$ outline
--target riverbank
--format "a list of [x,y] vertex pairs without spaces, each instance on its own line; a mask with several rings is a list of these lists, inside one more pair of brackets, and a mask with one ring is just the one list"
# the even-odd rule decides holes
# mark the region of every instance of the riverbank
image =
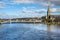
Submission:
[[60,26],[60,23],[52,22],[41,22],[42,24],[53,25]]
[[[44,24],[51,25],[55,25],[60,26],[60,23],[54,22],[11,22],[12,24],[15,23],[21,23],[32,24]],[[1,23],[0,21],[0,24],[10,24],[10,22],[5,23]]]
[[0,23],[1,25],[1,21]]

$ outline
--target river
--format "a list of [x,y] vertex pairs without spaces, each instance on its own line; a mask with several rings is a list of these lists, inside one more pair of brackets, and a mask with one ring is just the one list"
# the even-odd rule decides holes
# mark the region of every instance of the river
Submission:
[[4,24],[0,25],[0,40],[60,40],[60,26],[49,25],[41,24],[34,24],[20,23],[15,23],[11,24]]

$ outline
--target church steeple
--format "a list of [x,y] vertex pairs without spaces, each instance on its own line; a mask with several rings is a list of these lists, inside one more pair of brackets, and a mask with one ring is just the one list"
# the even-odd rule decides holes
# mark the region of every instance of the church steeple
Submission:
[[50,16],[50,6],[49,4],[47,12],[47,16]]
[[45,19],[50,19],[50,4],[48,7],[47,14],[47,18]]

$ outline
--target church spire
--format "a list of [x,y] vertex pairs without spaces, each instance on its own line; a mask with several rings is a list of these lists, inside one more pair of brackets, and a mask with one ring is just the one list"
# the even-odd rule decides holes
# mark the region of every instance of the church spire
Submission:
[[50,16],[50,5],[48,5],[47,16]]
[[50,5],[48,5],[47,15],[47,19],[50,19]]

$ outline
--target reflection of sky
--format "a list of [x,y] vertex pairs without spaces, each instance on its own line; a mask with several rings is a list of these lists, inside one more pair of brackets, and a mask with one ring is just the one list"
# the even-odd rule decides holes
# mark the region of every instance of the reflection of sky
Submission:
[[[16,24],[3,24],[3,25],[0,25],[0,38],[1,40],[40,40],[41,39],[41,40],[45,40],[45,39],[47,40],[48,38],[50,39],[49,37],[51,37],[52,39],[57,40],[58,39],[60,40],[60,33],[59,34],[56,34],[57,32],[56,30],[58,30],[59,27],[59,30],[60,30],[60,27],[50,26],[50,27],[47,27],[47,25],[44,25],[44,24],[24,24],[22,23],[20,24],[20,23],[16,23]],[[47,30],[47,29],[50,29],[50,30]],[[47,32],[47,31],[50,31],[50,32]],[[53,32],[52,34],[51,32]],[[60,32],[60,31],[59,32]],[[47,34],[48,33],[48,34]]]
[[59,25],[58,27],[52,25],[49,27],[51,32],[59,33],[60,33],[59,31],[60,29]]
[[[60,32],[59,32],[60,28],[59,26],[50,25],[40,24],[22,24],[24,23],[20,24],[16,23],[18,24],[8,24],[8,27],[7,26],[7,24],[1,25],[0,29],[2,27],[4,28],[2,30],[5,28],[18,27],[20,26],[23,27],[21,26],[28,28],[32,28],[37,30],[41,30],[45,31],[49,30],[47,31],[58,33],[60,33]],[[4,27],[5,25],[6,27]]]

